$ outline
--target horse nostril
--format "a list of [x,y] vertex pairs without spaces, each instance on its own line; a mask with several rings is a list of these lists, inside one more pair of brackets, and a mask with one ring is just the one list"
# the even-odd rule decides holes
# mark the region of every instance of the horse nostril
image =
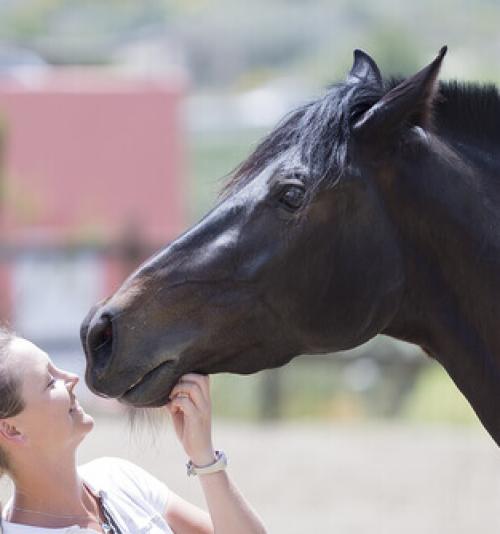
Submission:
[[110,314],[105,313],[100,318],[92,327],[88,333],[87,344],[89,354],[92,355],[94,365],[101,368],[105,366],[111,356],[113,341],[113,328]]

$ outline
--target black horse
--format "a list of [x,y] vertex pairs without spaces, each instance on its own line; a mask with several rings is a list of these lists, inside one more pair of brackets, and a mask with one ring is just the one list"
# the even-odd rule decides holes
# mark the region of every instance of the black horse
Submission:
[[248,373],[285,364],[300,353],[325,353],[354,347],[380,333],[416,343],[442,364],[498,444],[500,438],[500,97],[495,87],[438,82],[438,73],[447,48],[443,48],[435,60],[415,75],[405,80],[383,80],[375,62],[365,52],[355,51],[354,64],[346,80],[331,87],[323,97],[291,112],[236,171],[216,207],[192,228],[141,266],[110,299],[92,309],[81,329],[88,363],[86,378],[91,390],[135,406],[158,406],[166,402],[173,385],[185,372],[215,373],[220,372]]

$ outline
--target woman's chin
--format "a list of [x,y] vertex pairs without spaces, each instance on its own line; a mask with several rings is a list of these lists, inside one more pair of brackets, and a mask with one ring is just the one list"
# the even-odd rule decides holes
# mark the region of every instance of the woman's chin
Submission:
[[95,422],[92,416],[88,414],[85,413],[85,414],[82,420],[82,424],[84,424],[88,429],[88,431],[92,430],[92,429],[94,426]]
[[94,426],[95,422],[92,416],[87,413],[83,409],[78,411],[71,414],[74,424],[76,429],[84,435],[91,431]]

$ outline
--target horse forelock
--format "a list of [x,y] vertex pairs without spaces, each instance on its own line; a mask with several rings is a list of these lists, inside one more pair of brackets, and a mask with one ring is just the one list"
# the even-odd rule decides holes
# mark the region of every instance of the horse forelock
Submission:
[[325,95],[298,108],[287,115],[270,134],[265,137],[247,159],[238,166],[222,191],[222,195],[226,196],[248,183],[273,162],[287,154],[300,161],[301,167],[307,170],[307,177],[313,187],[325,182],[335,184],[348,165],[348,150],[351,133],[351,117],[365,111],[382,96],[381,91],[369,84],[356,84],[345,82],[330,86]]

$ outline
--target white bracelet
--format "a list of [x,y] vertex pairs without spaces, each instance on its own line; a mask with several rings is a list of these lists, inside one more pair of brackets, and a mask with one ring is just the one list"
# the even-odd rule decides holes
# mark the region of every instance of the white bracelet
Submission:
[[187,475],[192,476],[208,474],[217,472],[226,469],[228,462],[228,460],[224,452],[216,449],[215,454],[215,459],[212,463],[202,466],[198,466],[194,464],[191,460],[186,464],[187,470]]

